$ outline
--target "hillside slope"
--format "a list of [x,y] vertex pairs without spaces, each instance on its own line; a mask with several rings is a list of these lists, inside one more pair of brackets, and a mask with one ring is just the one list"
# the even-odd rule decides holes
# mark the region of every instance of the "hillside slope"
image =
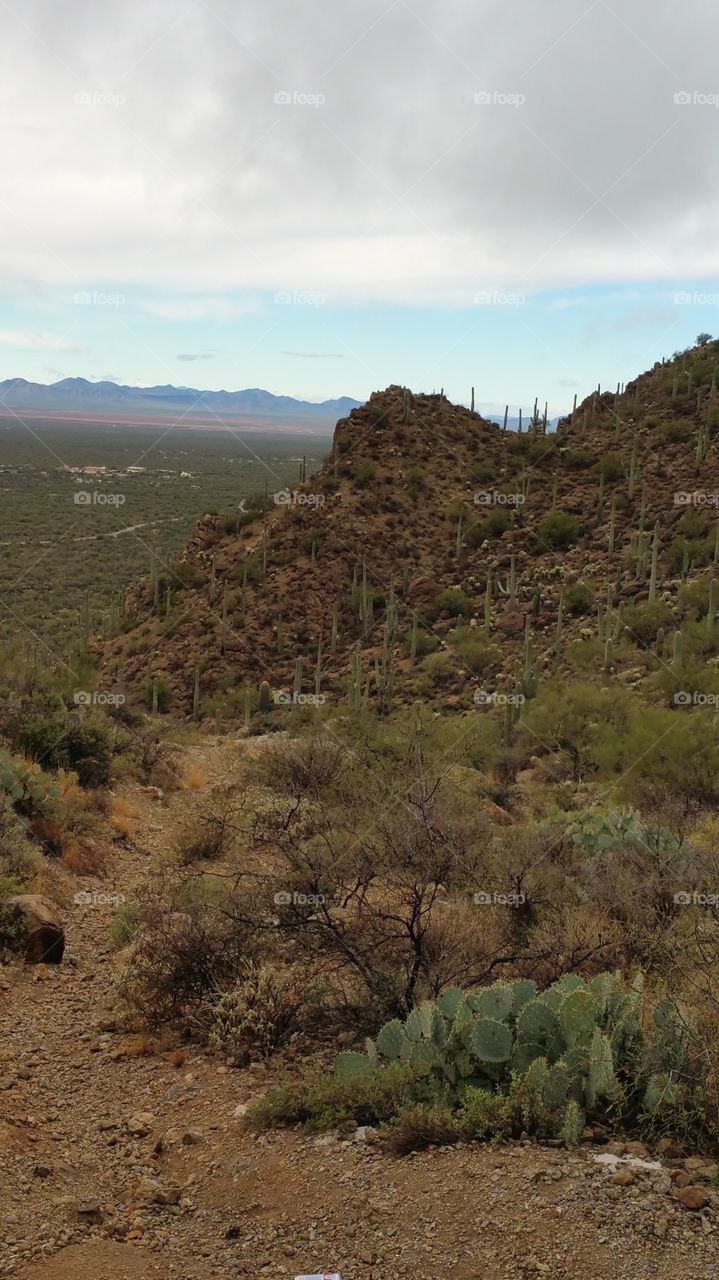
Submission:
[[716,394],[717,341],[664,361],[615,393],[595,392],[548,436],[537,421],[522,433],[506,431],[438,395],[413,395],[399,386],[389,387],[337,423],[331,456],[317,473],[285,493],[259,495],[241,517],[205,516],[179,562],[158,569],[128,594],[121,616],[108,620],[103,656],[106,673],[138,692],[156,678],[170,704],[185,709],[267,680],[272,690],[320,691],[328,702],[364,699],[373,707],[420,696],[446,707],[472,707],[478,688],[502,690],[562,669],[573,641],[595,642],[594,671],[630,671],[656,651],[660,662],[672,655],[672,630],[708,612],[710,567],[716,562],[719,458],[712,438],[719,422]]

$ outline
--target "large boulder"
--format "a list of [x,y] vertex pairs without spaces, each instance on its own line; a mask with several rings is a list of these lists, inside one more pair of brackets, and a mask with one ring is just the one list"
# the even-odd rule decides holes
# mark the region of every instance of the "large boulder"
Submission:
[[65,941],[63,927],[57,905],[50,899],[42,895],[32,894],[21,894],[8,897],[0,905],[0,931],[8,933],[7,945],[23,952],[27,961],[31,963],[60,963],[63,957]]

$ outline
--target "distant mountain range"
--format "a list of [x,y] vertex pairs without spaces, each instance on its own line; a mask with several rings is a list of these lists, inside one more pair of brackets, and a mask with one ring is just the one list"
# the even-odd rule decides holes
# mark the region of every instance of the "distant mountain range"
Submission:
[[50,416],[78,412],[85,416],[98,412],[104,419],[116,415],[143,417],[150,415],[174,413],[186,415],[188,419],[220,417],[274,418],[280,420],[300,419],[333,424],[363,402],[346,397],[314,403],[274,394],[259,388],[230,391],[212,391],[167,385],[142,388],[120,385],[110,381],[94,382],[75,376],[47,385],[16,378],[0,381],[0,417],[4,410],[44,412]]

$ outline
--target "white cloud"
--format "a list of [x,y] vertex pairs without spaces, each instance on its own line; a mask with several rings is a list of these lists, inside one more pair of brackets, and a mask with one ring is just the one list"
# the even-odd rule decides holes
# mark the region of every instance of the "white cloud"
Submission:
[[43,350],[62,351],[78,351],[82,348],[76,343],[60,335],[50,333],[9,330],[0,330],[0,344],[9,345],[19,349],[37,351]]
[[161,318],[173,321],[189,321],[206,319],[226,321],[245,315],[252,314],[259,310],[258,304],[252,302],[240,303],[219,297],[172,299],[140,303],[142,310]]

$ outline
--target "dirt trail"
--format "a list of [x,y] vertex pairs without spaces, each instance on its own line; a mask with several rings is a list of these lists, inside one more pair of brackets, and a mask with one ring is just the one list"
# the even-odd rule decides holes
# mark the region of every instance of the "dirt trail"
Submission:
[[[244,1132],[236,1108],[266,1088],[272,1076],[261,1063],[237,1071],[194,1049],[178,1069],[166,1054],[124,1057],[125,1034],[112,1022],[113,990],[118,961],[108,933],[116,906],[107,899],[141,885],[171,843],[175,828],[196,800],[192,792],[180,791],[165,805],[133,786],[125,790],[142,814],[130,849],[120,849],[106,879],[81,878],[75,887],[96,895],[92,903],[66,909],[67,957],[61,968],[12,965],[0,970],[0,1275],[25,1280],[80,1280],[263,1276],[286,1280],[300,1274],[339,1269],[344,1280],[377,1280],[392,1276],[418,1280],[505,1280],[543,1275],[553,1280],[706,1280],[717,1275],[717,1193],[703,1213],[690,1213],[670,1195],[670,1170],[638,1172],[618,1178],[593,1160],[597,1147],[575,1153],[523,1142],[499,1150],[479,1145],[429,1151],[401,1161],[386,1157],[362,1129],[353,1138],[309,1137],[296,1131],[257,1137]],[[201,767],[210,781],[226,776],[243,746],[213,741],[185,750],[187,765]]]

